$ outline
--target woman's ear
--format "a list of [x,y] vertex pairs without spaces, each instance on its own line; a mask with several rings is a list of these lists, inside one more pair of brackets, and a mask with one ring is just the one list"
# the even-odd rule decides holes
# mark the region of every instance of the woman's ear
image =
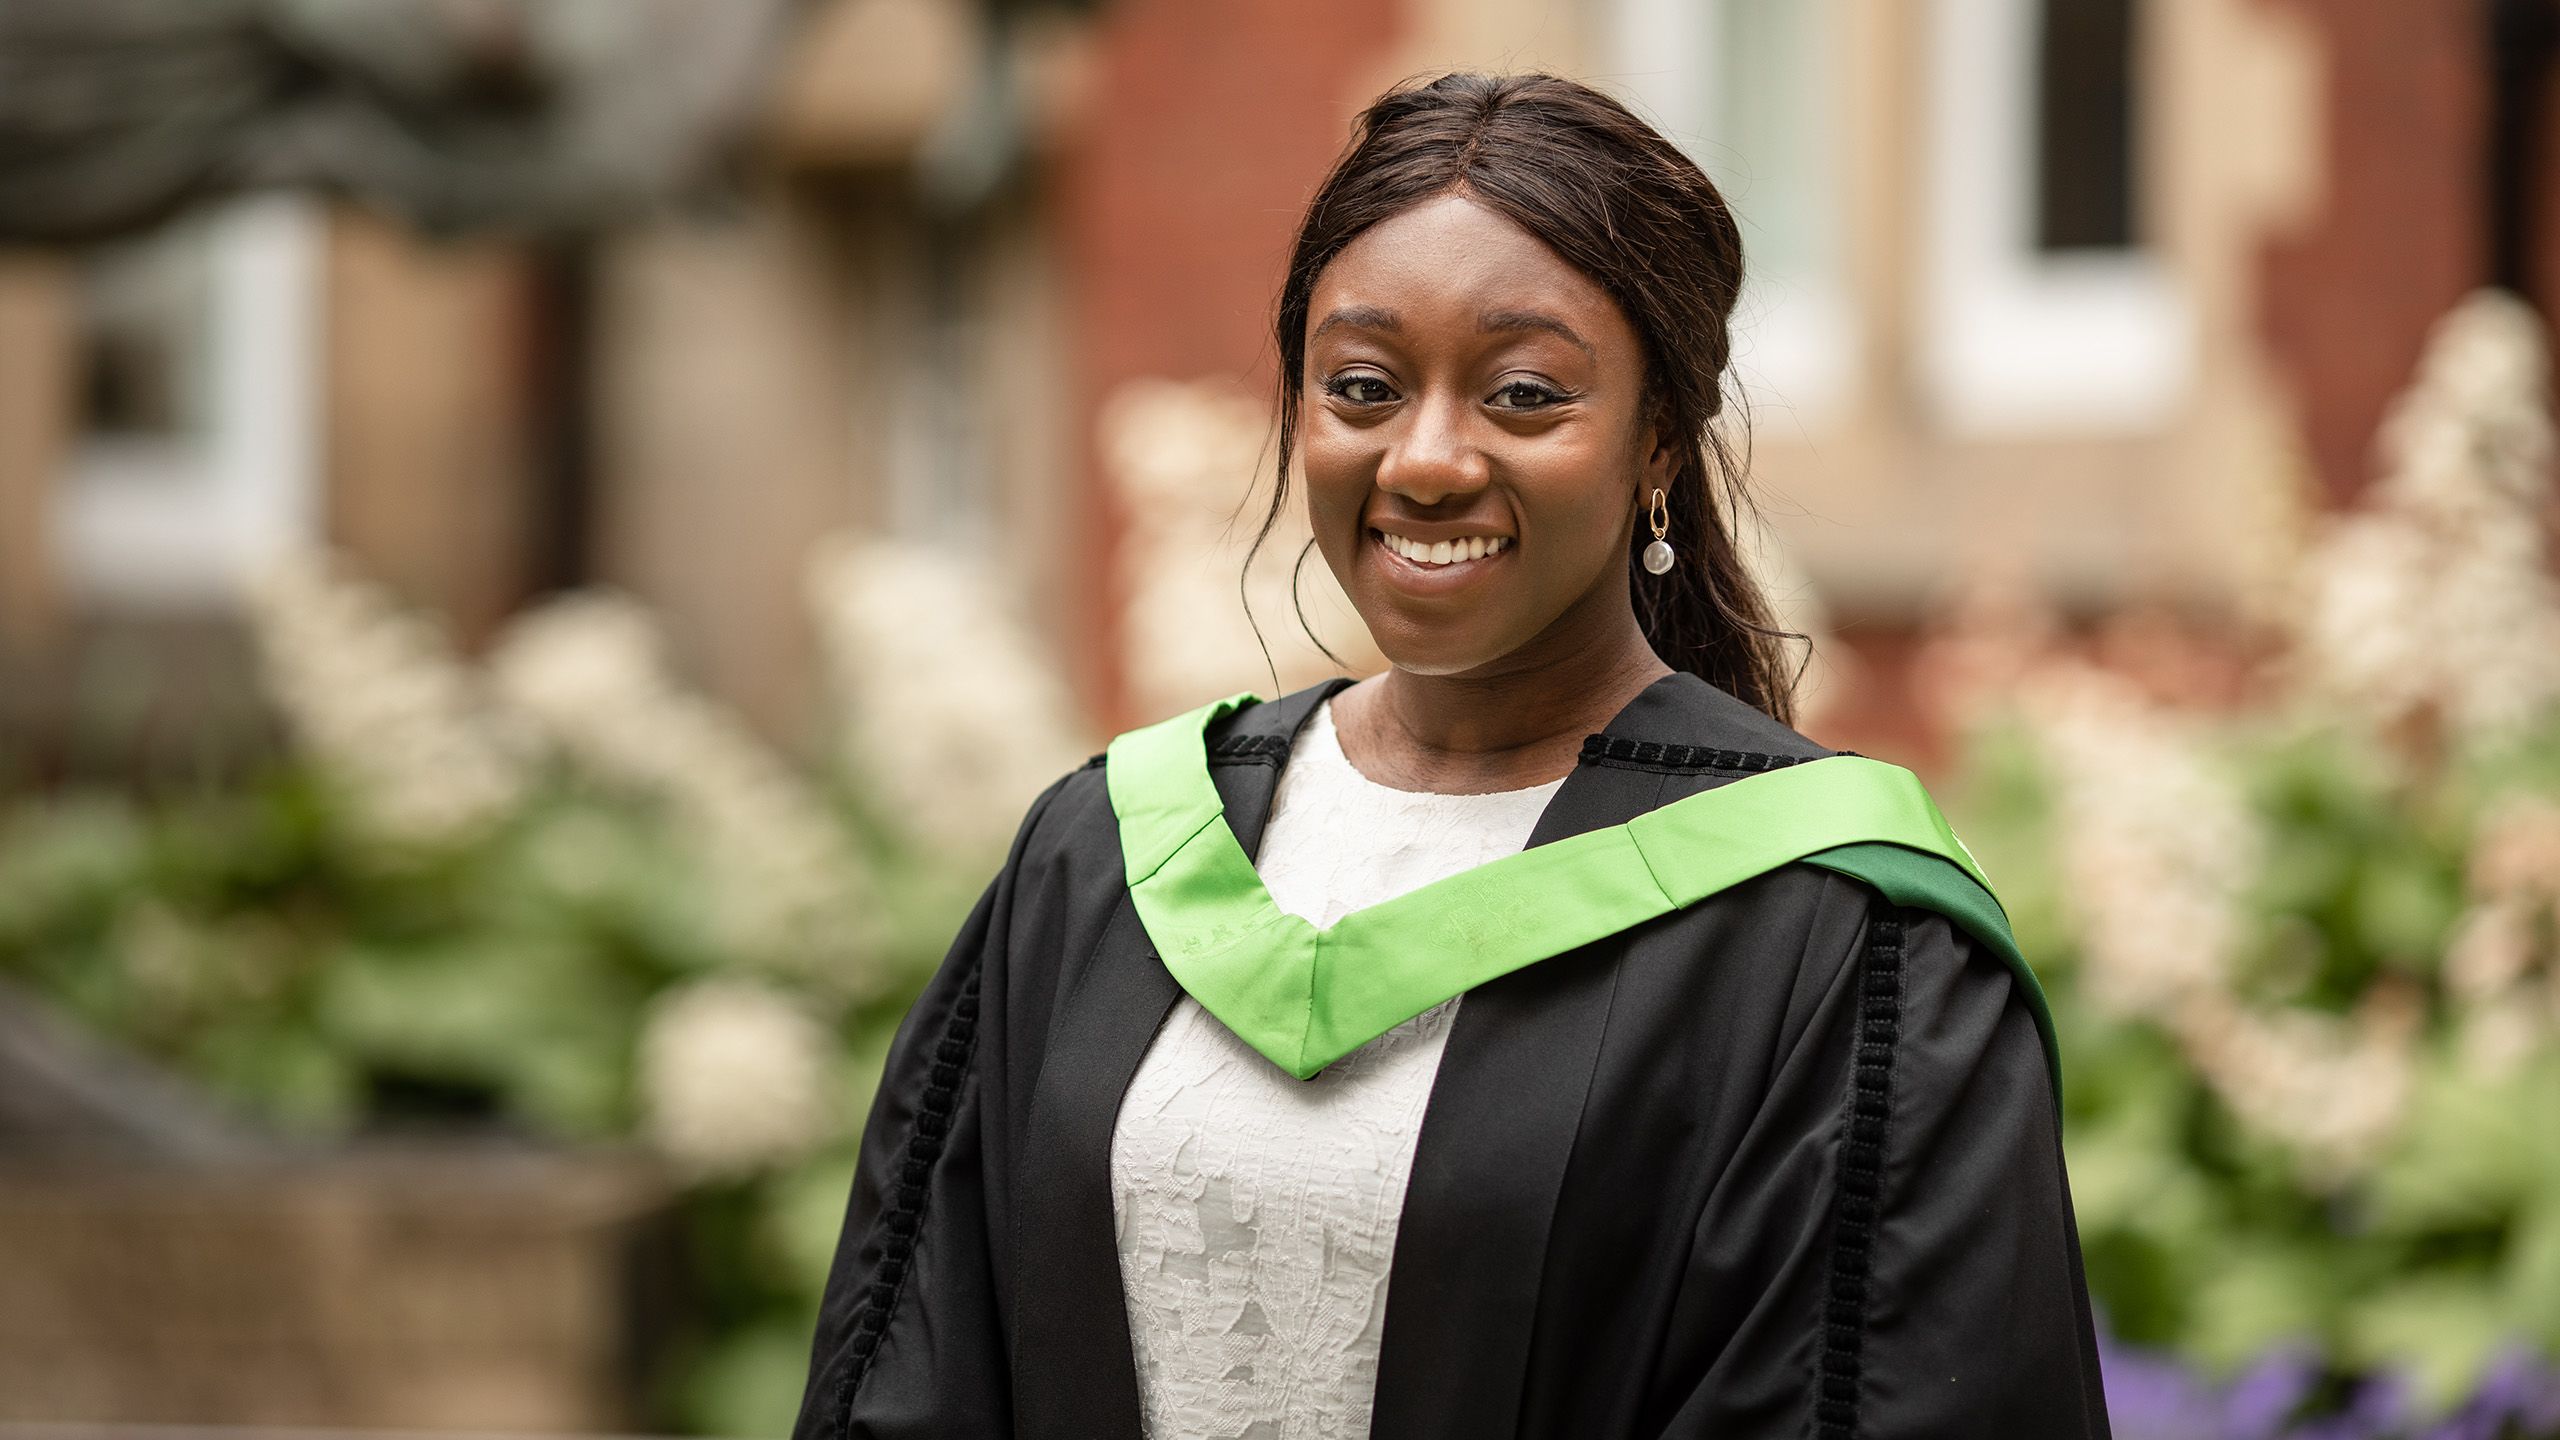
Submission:
[[1640,506],[1649,503],[1652,492],[1657,489],[1669,490],[1680,466],[1681,448],[1671,439],[1674,434],[1667,408],[1658,404],[1651,406],[1643,427],[1641,442],[1645,456],[1638,499]]

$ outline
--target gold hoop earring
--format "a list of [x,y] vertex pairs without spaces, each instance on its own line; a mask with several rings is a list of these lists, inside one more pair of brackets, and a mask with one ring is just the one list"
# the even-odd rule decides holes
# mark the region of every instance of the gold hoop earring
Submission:
[[1666,492],[1658,487],[1653,492],[1647,515],[1654,538],[1642,552],[1642,563],[1648,572],[1655,575],[1664,574],[1672,568],[1675,558],[1673,550],[1667,541],[1668,517]]

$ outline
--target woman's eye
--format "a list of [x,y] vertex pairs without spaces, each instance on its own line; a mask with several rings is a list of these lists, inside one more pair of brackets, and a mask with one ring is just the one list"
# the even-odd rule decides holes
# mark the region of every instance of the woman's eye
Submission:
[[1516,381],[1505,385],[1495,392],[1493,399],[1496,408],[1522,410],[1541,408],[1565,398],[1563,394],[1549,386],[1527,381]]
[[1383,381],[1374,376],[1355,374],[1330,377],[1324,383],[1324,389],[1335,397],[1357,405],[1379,404],[1393,398],[1392,392]]

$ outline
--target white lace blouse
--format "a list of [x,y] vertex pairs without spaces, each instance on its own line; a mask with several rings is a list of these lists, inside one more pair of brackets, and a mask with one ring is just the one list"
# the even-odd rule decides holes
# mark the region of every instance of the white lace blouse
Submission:
[[[1304,1082],[1292,1078],[1183,996],[1151,1044],[1119,1108],[1111,1158],[1118,1248],[1147,1434],[1159,1440],[1355,1440],[1368,1435],[1391,1257],[1419,1126],[1460,996],[1403,1023]],[[1280,778],[1256,866],[1278,907],[1319,925],[1521,848],[1562,779],[1526,789],[1468,796],[1410,792],[1379,785],[1357,772],[1340,749],[1327,700],[1306,721]]]

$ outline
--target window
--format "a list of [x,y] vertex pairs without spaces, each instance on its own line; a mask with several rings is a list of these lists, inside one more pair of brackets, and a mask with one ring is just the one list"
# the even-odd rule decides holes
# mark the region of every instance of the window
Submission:
[[1934,0],[1929,245],[1925,316],[1918,337],[1922,373],[1937,411],[1952,430],[1994,434],[2142,430],[2163,422],[2184,391],[2191,364],[2191,323],[2184,298],[2150,243],[2140,129],[2140,0]]
[[906,268],[895,314],[903,333],[883,346],[895,387],[888,434],[887,528],[893,533],[943,541],[962,551],[984,553],[998,531],[998,502],[988,426],[990,342],[984,237],[921,218],[899,234],[909,247],[899,258]]
[[80,596],[117,605],[186,608],[223,605],[252,567],[317,531],[318,268],[323,223],[310,201],[262,196],[183,219],[157,232],[98,248],[85,257],[80,280],[80,412],[75,449],[56,512],[56,543],[69,581]]
[[2044,253],[2078,250],[2131,250],[2139,245],[2134,214],[2137,197],[2133,0],[2040,0],[2037,67],[2036,245]]
[[1746,287],[1735,316],[1735,364],[1751,399],[1816,414],[1841,401],[1854,377],[1860,335],[1845,286],[1836,133],[1836,65],[1841,17],[1840,0],[1618,0],[1611,15],[1612,74],[1631,98],[1710,175],[1733,207],[1743,233]]

